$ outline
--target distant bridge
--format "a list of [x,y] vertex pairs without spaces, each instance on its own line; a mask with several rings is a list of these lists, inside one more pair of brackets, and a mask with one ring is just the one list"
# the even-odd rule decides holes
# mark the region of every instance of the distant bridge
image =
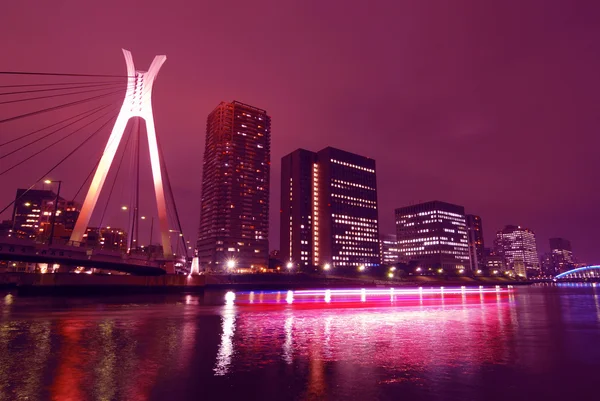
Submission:
[[578,280],[576,281],[586,280],[595,281],[600,280],[600,265],[590,265],[592,266],[587,266],[573,269],[562,273],[558,275],[553,278],[557,281],[562,280],[560,281]]
[[[55,264],[71,266],[78,266],[118,271],[124,272],[136,275],[162,275],[166,273],[166,263],[173,263],[173,260],[152,259],[145,255],[126,254],[119,251],[114,251],[90,248],[79,246],[56,244],[52,245],[37,243],[30,240],[5,237],[0,237],[0,260],[4,261],[19,262]],[[186,263],[182,259],[181,263]]]

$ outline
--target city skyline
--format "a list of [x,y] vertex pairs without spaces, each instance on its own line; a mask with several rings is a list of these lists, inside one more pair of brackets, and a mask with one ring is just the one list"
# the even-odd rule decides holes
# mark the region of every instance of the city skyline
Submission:
[[[460,8],[447,19],[433,19],[442,26],[430,33],[430,5],[416,5],[388,14],[377,8],[369,11],[383,18],[383,28],[404,38],[389,18],[404,14],[423,23],[425,31],[415,26],[418,46],[408,43],[377,43],[376,24],[368,23],[358,33],[327,28],[344,22],[326,7],[314,21],[316,33],[326,45],[341,49],[334,56],[323,46],[310,46],[291,29],[309,18],[288,8],[275,23],[281,35],[271,42],[279,57],[265,54],[263,62],[246,64],[247,74],[228,80],[236,68],[233,54],[210,66],[202,60],[228,43],[247,56],[246,44],[233,42],[234,35],[196,47],[196,40],[168,30],[151,32],[147,43],[124,38],[129,30],[142,23],[130,18],[137,11],[132,5],[107,5],[99,16],[111,20],[114,31],[89,32],[86,43],[69,34],[73,28],[56,7],[46,6],[27,11],[30,19],[8,18],[1,33],[36,35],[40,39],[26,48],[7,46],[6,68],[57,71],[123,73],[120,47],[130,47],[144,65],[157,53],[169,54],[169,62],[156,83],[155,110],[157,130],[164,143],[165,156],[171,172],[175,196],[184,218],[184,230],[193,241],[199,218],[200,186],[189,181],[190,173],[200,178],[202,168],[189,162],[202,157],[204,118],[220,100],[237,99],[266,108],[274,117],[272,161],[297,148],[319,149],[329,145],[370,157],[378,161],[380,233],[393,233],[393,209],[433,198],[461,205],[485,219],[485,242],[491,244],[495,232],[510,223],[532,228],[536,233],[540,253],[547,250],[549,237],[570,238],[577,258],[592,264],[600,259],[595,243],[598,195],[586,182],[594,182],[597,161],[591,156],[599,141],[593,132],[598,77],[585,71],[598,69],[600,60],[585,49],[590,39],[584,28],[592,28],[588,10],[580,9],[568,13],[555,3],[542,10],[525,1],[520,14],[529,17],[525,35],[509,27],[503,43],[494,40],[493,31],[482,32],[490,53],[503,56],[481,56],[477,40],[462,42],[464,33],[477,28],[473,21],[493,21],[492,15],[508,27],[515,17],[498,5]],[[17,177],[3,177],[3,183],[12,190],[1,196],[2,204],[10,202],[13,189],[28,186],[39,174],[34,169],[21,168]],[[85,172],[65,168],[50,178],[63,180],[65,197],[74,194]],[[209,19],[225,10],[219,6],[200,15],[202,28],[195,28],[197,37],[211,37],[221,29]],[[278,248],[278,210],[272,206],[270,218],[271,249]],[[270,204],[279,204],[279,166],[273,166]],[[257,26],[245,31],[249,41],[257,42],[273,28]],[[149,15],[148,19],[177,26],[168,15],[160,15],[160,8]],[[453,52],[441,54],[441,61],[428,56],[444,42]],[[6,16],[25,14],[21,4],[10,4]],[[560,34],[547,32],[545,26],[552,22],[562,27]],[[350,18],[358,18],[364,9],[349,10]],[[366,54],[371,61],[356,64],[357,56]],[[232,23],[241,22],[244,13],[234,13]],[[466,22],[456,16],[471,9]],[[465,54],[475,54],[476,62],[464,59]],[[40,163],[51,164],[52,156],[45,156]],[[454,158],[459,150],[470,157]],[[96,50],[80,57],[89,46]],[[556,181],[566,185],[556,192]],[[394,117],[380,119],[382,111]],[[74,163],[90,162],[79,156]],[[425,11],[429,20],[419,19]],[[315,101],[315,93],[325,94]],[[118,225],[118,210],[113,217]]]

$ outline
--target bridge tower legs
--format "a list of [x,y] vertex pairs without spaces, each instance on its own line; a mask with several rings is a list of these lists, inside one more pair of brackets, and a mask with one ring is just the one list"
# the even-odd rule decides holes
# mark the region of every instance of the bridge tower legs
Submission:
[[[155,57],[148,71],[135,70],[132,56],[130,52],[123,49],[124,56],[126,61],[128,78],[126,94],[121,108],[88,191],[70,239],[73,242],[77,243],[82,241],[106,178],[124,133],[128,121],[132,118],[141,118],[145,120],[148,139],[152,172],[159,217],[163,254],[166,259],[172,259],[172,251],[169,236],[169,230],[165,197],[162,179],[162,174],[152,110],[151,98],[152,88],[157,75],[162,65],[166,60],[166,56],[160,55]],[[173,273],[173,264],[168,263],[167,273]]]

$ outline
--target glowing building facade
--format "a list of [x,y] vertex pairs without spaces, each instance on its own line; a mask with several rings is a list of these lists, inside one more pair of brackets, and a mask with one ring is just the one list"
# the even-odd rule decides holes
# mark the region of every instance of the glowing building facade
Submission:
[[321,266],[327,264],[342,271],[364,265],[366,268],[380,264],[380,255],[375,160],[329,147],[316,153],[300,149],[282,158],[281,195],[280,248],[283,261],[291,261],[302,266]]
[[200,269],[217,270],[226,270],[233,267],[240,268],[266,268],[268,264],[268,232],[270,169],[270,119],[266,111],[237,101],[230,102],[221,102],[207,118],[206,140],[203,167],[201,214],[197,246]]
[[397,264],[399,260],[398,248],[398,244],[396,239],[396,235],[382,235],[380,241],[381,263],[386,266],[389,266]]
[[530,229],[519,226],[509,225],[502,230],[497,232],[496,238],[494,244],[496,253],[502,257],[505,265],[510,270],[515,270],[515,263],[521,261],[526,271],[526,277],[538,276],[540,273],[540,264],[537,251],[535,236],[534,232]]
[[470,261],[467,228],[464,207],[439,201],[433,201],[396,209],[395,216],[399,254],[401,262],[416,261],[424,274],[434,274],[442,272],[464,274],[470,269]]

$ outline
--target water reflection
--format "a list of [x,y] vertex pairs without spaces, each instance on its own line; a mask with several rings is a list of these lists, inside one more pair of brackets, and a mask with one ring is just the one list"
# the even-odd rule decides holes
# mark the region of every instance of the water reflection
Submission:
[[[37,298],[0,297],[0,401],[23,399],[89,400],[238,399],[252,395],[263,400],[281,399],[284,394],[296,399],[478,399],[497,390],[498,383],[506,383],[502,395],[516,401],[533,392],[545,399],[580,399],[577,395],[593,385],[593,374],[600,369],[600,306],[598,288],[587,286],[549,286],[518,289],[513,292],[494,288],[489,292],[466,288],[446,289],[435,294],[421,288],[406,296],[400,289],[387,289],[377,296],[367,290],[345,293],[334,290],[311,293],[281,292],[223,293],[152,298],[66,300]],[[567,393],[561,391],[562,380],[547,381],[558,374],[578,384]]]
[[231,303],[232,299],[231,293],[228,293],[227,304],[223,307],[222,318],[222,333],[218,352],[214,369],[215,375],[220,376],[227,374],[229,370],[234,350],[233,339],[235,328],[235,322],[236,318],[235,313],[235,306]]

